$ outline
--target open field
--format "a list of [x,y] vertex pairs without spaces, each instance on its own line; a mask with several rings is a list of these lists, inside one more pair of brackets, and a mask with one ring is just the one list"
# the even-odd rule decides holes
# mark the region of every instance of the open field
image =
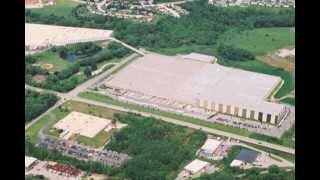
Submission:
[[245,49],[257,55],[261,55],[278,49],[294,45],[295,43],[295,39],[294,32],[289,28],[257,28],[259,29],[249,30],[240,33],[236,31],[229,31],[224,34],[219,38],[218,43],[230,45],[240,48]]
[[295,104],[295,98],[287,97],[289,98],[286,98],[280,101],[286,104],[289,104],[294,106]]
[[44,64],[52,64],[53,66],[50,70],[49,68],[49,72],[58,72],[67,68],[70,64],[69,62],[59,57],[58,53],[55,53],[49,50],[50,51],[46,51],[39,54],[35,55],[35,57],[37,60],[37,62],[36,63],[41,65]]
[[71,20],[75,19],[73,18],[75,17],[71,15],[72,11],[72,9],[78,5],[80,3],[75,2],[71,0],[56,0],[56,4],[55,5],[47,6],[43,8],[37,9],[32,9],[32,11],[38,13],[42,15],[49,15],[53,14],[56,16],[62,16]]
[[[47,115],[42,118],[36,123],[26,130],[26,136],[28,136],[29,137],[31,142],[34,143],[36,142],[38,138],[37,136],[40,130],[45,126],[44,133],[51,134],[49,133],[48,133],[53,125],[60,120],[70,113],[72,111],[76,111],[84,113],[98,116],[109,119],[112,119],[114,114],[116,113],[120,113],[120,111],[113,110],[86,104],[84,103],[73,101],[68,101],[61,106],[65,107],[62,109],[68,109],[67,111],[61,110],[58,108],[55,109]],[[100,141],[100,135],[97,139],[97,141]]]
[[103,130],[96,135],[96,136],[92,138],[90,138],[83,136],[79,135],[76,139],[77,142],[81,144],[82,144],[96,148],[99,148],[107,143],[111,138],[112,132],[107,132]]

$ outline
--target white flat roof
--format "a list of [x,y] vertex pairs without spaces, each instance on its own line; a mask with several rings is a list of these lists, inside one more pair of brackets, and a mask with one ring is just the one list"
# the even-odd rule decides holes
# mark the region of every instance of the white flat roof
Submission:
[[195,53],[191,53],[187,55],[185,55],[181,56],[185,59],[190,59],[204,62],[208,62],[209,63],[213,61],[214,59],[214,57],[212,56],[207,55],[203,54]]
[[252,72],[223,66],[218,64],[211,64],[198,61],[189,61],[177,56],[167,56],[153,53],[149,53],[144,56],[136,60],[120,71],[111,78],[105,81],[106,85],[144,93],[145,94],[179,101],[183,103],[196,105],[199,99],[228,105],[232,105],[249,109],[261,112],[266,112],[272,114],[278,114],[281,112],[283,105],[275,103],[266,102],[264,99],[281,80],[280,77],[259,73]]
[[202,169],[206,167],[209,163],[204,161],[198,160],[200,159],[196,159],[194,160],[186,166],[185,167],[184,169],[191,172],[192,174],[196,174],[197,173]]
[[209,153],[213,153],[220,145],[223,142],[215,139],[207,139],[205,143],[201,148],[201,150],[203,150]]
[[70,133],[66,133],[69,137],[73,134],[78,134],[91,138],[95,137],[95,136],[109,124],[111,123],[111,120],[106,119],[82,113],[73,111],[66,116],[55,124],[54,127],[58,129],[61,129]]
[[241,166],[244,162],[236,159],[232,161],[230,165],[232,167],[237,167]]
[[95,29],[85,28],[71,27],[61,26],[49,25],[35,24],[25,23],[25,45],[32,46],[44,46],[48,44],[55,45],[63,45],[82,42],[86,42],[104,40],[108,39],[111,35],[113,31],[107,30]]
[[33,157],[27,156],[25,156],[25,168],[27,168],[33,163],[36,161],[37,161],[37,159]]

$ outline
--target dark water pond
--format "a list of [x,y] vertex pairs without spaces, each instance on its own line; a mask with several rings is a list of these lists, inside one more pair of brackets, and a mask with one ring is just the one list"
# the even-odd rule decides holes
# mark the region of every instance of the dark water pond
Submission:
[[66,61],[67,61],[71,63],[75,62],[77,60],[77,56],[73,53],[67,53],[66,58],[65,57]]

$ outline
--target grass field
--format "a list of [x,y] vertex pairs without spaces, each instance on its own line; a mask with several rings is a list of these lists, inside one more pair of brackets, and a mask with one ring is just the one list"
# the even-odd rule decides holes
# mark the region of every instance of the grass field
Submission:
[[70,64],[69,62],[61,58],[60,58],[58,54],[53,52],[49,50],[47,51],[46,51],[36,55],[37,63],[40,64],[52,64],[53,66],[53,68],[48,71],[53,72],[59,71],[58,72],[68,67]]
[[69,20],[73,20],[74,18],[75,17],[71,15],[72,11],[72,9],[78,5],[80,3],[75,2],[71,0],[56,0],[56,4],[51,6],[47,6],[43,8],[37,9],[32,9],[32,11],[37,13],[45,15],[49,15],[53,14],[56,16],[63,16],[66,18],[72,18]]
[[96,136],[92,138],[90,138],[83,136],[79,135],[76,139],[78,143],[82,144],[96,148],[99,148],[106,144],[111,138],[112,132],[107,132],[103,130],[96,135]]
[[282,100],[281,101],[281,102],[287,104],[295,106],[295,98],[286,98]]
[[236,46],[236,47],[245,49],[257,55],[261,55],[284,47],[291,46],[295,44],[295,33],[289,28],[260,28],[258,29],[250,30],[242,32],[238,32],[234,30],[226,32],[224,35],[219,38],[218,43],[226,44]]
[[295,141],[293,139],[295,136],[295,125],[293,125],[290,129],[283,134],[281,138],[283,145],[291,147],[295,147]]
[[[116,113],[120,113],[120,111],[118,111],[111,109],[107,109],[103,107],[100,107],[83,103],[74,101],[69,101],[60,106],[65,107],[62,109],[68,109],[67,111],[59,110],[61,109],[57,108],[50,112],[50,113],[43,117],[29,128],[26,131],[26,136],[30,138],[31,143],[36,143],[38,139],[38,134],[41,129],[44,128],[44,133],[51,135],[57,135],[57,133],[55,132],[51,132],[50,134],[50,130],[53,125],[64,117],[72,111],[76,111],[101,117],[109,119],[112,119],[114,114]],[[97,137],[96,141],[99,141],[99,142],[91,142],[94,143],[99,143],[100,141],[100,137],[104,135],[103,133],[102,135]]]

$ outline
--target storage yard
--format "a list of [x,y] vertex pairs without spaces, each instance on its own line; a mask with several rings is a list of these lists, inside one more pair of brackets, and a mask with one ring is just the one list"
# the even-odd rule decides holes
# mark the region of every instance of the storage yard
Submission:
[[112,94],[124,98],[128,101],[138,101],[150,104],[159,104],[162,106],[173,105],[181,111],[186,111],[198,113],[208,117],[215,112],[223,113],[245,118],[273,124],[277,124],[286,117],[288,110],[284,105],[265,101],[273,90],[280,85],[282,81],[280,77],[246,71],[200,61],[195,58],[191,60],[182,56],[167,56],[153,53],[150,53],[138,59],[116,74],[105,81],[104,86]]
[[61,164],[55,162],[47,161],[38,161],[32,168],[25,173],[25,175],[41,175],[49,179],[56,180],[80,180],[82,175],[85,173],[81,171],[80,170],[67,165]]

